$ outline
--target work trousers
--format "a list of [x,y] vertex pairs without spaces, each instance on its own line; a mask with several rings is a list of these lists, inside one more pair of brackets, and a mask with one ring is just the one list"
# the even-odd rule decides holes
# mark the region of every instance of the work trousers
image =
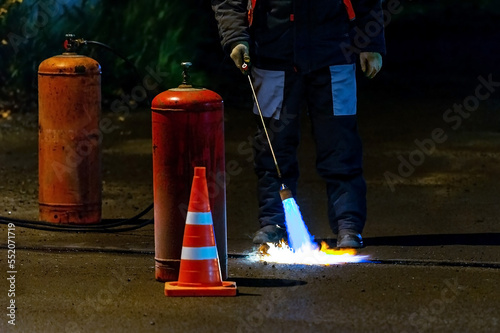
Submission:
[[[325,181],[328,204],[328,215],[331,228],[335,234],[340,229],[351,229],[361,233],[366,219],[366,186],[362,172],[362,145],[358,132],[356,113],[356,97],[355,64],[328,67],[306,74],[294,71],[271,71],[254,68],[252,72],[255,89],[278,165],[283,176],[280,180],[256,105],[254,105],[258,130],[254,138],[254,165],[258,180],[259,221],[262,227],[268,225],[276,225],[285,226],[284,212],[279,193],[281,184],[286,185],[296,196],[299,173],[297,157],[297,150],[300,138],[300,111],[306,107],[311,123],[316,149],[316,170]],[[310,192],[309,196],[317,196]]]

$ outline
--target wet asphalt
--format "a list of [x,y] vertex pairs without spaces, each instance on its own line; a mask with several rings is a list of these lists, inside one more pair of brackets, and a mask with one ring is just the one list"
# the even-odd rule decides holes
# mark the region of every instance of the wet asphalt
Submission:
[[[7,264],[8,228],[2,224],[0,234],[2,278],[0,332],[11,332],[500,332],[500,256],[499,155],[500,135],[498,98],[483,101],[469,117],[449,123],[443,118],[447,110],[468,97],[448,98],[399,97],[387,95],[368,94],[359,101],[359,125],[364,144],[365,175],[368,187],[368,219],[364,234],[366,247],[358,252],[370,258],[364,263],[324,266],[287,265],[251,260],[255,250],[250,239],[258,227],[255,182],[250,155],[237,148],[248,143],[255,127],[249,107],[226,107],[226,162],[235,161],[240,169],[227,177],[228,279],[238,284],[237,297],[173,298],[163,296],[164,284],[154,280],[154,232],[151,224],[137,230],[108,234],[51,232],[14,227],[16,272],[10,275]],[[103,166],[103,217],[113,219],[128,218],[152,203],[151,143],[149,110],[122,117],[107,114],[118,128],[104,137]],[[36,119],[0,120],[1,215],[30,220],[37,219],[37,140]],[[314,153],[309,124],[305,115],[299,156],[301,173],[297,202],[311,233],[317,238],[335,243],[326,218],[326,198],[324,184],[314,171]],[[15,299],[15,326],[8,323],[9,303]],[[12,281],[6,279],[15,275],[15,297],[7,295]],[[152,218],[149,212],[143,219]]]

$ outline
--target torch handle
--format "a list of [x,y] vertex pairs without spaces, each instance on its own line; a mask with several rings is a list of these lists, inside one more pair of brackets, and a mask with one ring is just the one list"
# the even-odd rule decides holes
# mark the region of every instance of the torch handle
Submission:
[[281,179],[282,177],[274,151],[271,142],[266,126],[264,120],[263,116],[257,97],[252,80],[251,79],[250,75],[247,75],[248,80],[250,85],[257,109],[259,113],[263,128],[269,145],[270,149],[274,162],[277,172],[279,178]]

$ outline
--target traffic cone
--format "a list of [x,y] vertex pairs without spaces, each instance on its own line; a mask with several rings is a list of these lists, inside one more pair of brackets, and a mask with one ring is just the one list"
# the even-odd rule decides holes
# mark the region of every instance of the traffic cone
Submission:
[[212,218],[208,196],[208,192],[205,167],[195,167],[193,180],[183,240],[178,282],[165,282],[165,296],[235,296],[237,291],[236,282],[222,281],[220,266],[215,240]]

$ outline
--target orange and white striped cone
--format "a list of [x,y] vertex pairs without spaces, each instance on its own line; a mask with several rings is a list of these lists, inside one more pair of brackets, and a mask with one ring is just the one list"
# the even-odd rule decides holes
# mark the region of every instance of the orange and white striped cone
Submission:
[[193,180],[183,240],[183,244],[179,272],[179,280],[175,282],[165,282],[165,296],[235,296],[237,291],[236,282],[222,281],[220,266],[214,233],[213,224],[209,201],[205,167],[195,167]]

